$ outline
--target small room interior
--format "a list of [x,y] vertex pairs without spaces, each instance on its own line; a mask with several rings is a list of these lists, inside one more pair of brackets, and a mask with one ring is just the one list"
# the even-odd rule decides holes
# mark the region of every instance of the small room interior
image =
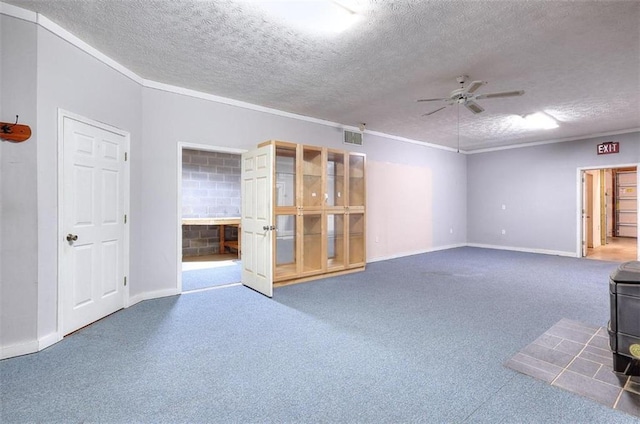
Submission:
[[[0,135],[18,123],[32,126],[33,134],[24,142],[0,142],[0,422],[27,422],[372,422],[596,422],[637,423],[640,416],[640,380],[612,368],[611,275],[623,262],[640,260],[637,235],[640,152],[640,38],[640,2],[618,0],[573,2],[317,0],[345,16],[352,26],[330,32],[271,14],[262,1],[0,0]],[[269,277],[277,288],[272,299],[240,281],[250,249],[242,235],[244,206],[241,155],[276,140],[284,147],[273,159],[273,211],[257,229],[273,231]],[[101,220],[85,219],[86,211],[100,213],[99,196],[85,196],[84,203],[65,201],[75,182],[88,191],[86,158],[118,164],[90,182],[104,183],[112,197],[101,243],[88,244],[80,231]],[[106,300],[110,309],[92,309],[74,329],[65,327],[72,315]]]
[[584,256],[591,259],[629,261],[635,260],[638,256],[637,223],[638,210],[637,205],[637,167],[625,167],[621,168],[606,168],[584,171],[585,182],[584,199],[585,221],[584,242],[587,248]]
[[224,286],[240,282],[241,259],[240,224],[241,193],[240,184],[240,154],[183,148],[182,153],[181,197],[182,261],[182,292],[205,289],[212,287]]

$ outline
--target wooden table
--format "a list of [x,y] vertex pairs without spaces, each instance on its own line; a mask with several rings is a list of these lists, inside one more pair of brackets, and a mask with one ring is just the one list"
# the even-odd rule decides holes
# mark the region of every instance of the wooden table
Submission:
[[[221,254],[225,253],[225,247],[235,248],[238,253],[238,257],[240,257],[241,251],[241,217],[225,217],[221,218],[182,218],[182,225],[213,225],[220,226],[219,236],[220,240],[219,245],[219,253]],[[238,240],[228,241],[225,240],[225,226],[230,226],[238,228]]]

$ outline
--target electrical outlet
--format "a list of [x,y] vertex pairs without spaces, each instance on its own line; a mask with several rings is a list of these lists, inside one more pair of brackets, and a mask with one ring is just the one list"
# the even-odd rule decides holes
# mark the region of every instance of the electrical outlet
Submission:
[[454,232],[453,228],[450,228],[450,234],[453,234]]
[[502,229],[501,232],[502,235],[505,235],[506,234],[506,230],[504,229]]
[[502,210],[506,210],[506,205],[504,204],[502,204],[501,208]]
[[378,243],[379,243],[379,236],[376,236],[375,238],[375,242]]

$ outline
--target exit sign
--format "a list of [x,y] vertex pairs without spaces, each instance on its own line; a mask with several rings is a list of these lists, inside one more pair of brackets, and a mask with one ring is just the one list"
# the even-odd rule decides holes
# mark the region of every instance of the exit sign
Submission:
[[608,154],[619,153],[619,142],[606,142],[597,145],[597,154],[599,155]]

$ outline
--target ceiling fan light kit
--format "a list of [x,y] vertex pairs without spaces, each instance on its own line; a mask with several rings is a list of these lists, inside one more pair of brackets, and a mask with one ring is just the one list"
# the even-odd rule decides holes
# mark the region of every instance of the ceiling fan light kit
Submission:
[[475,94],[478,89],[488,82],[479,80],[470,82],[465,88],[465,84],[469,77],[464,75],[455,78],[460,85],[460,88],[454,90],[445,98],[439,98],[419,99],[418,102],[445,102],[447,105],[433,111],[423,114],[423,116],[429,116],[453,104],[461,104],[473,113],[478,114],[483,112],[484,108],[477,103],[476,100],[484,99],[501,98],[520,96],[524,94],[524,90],[479,94]]

